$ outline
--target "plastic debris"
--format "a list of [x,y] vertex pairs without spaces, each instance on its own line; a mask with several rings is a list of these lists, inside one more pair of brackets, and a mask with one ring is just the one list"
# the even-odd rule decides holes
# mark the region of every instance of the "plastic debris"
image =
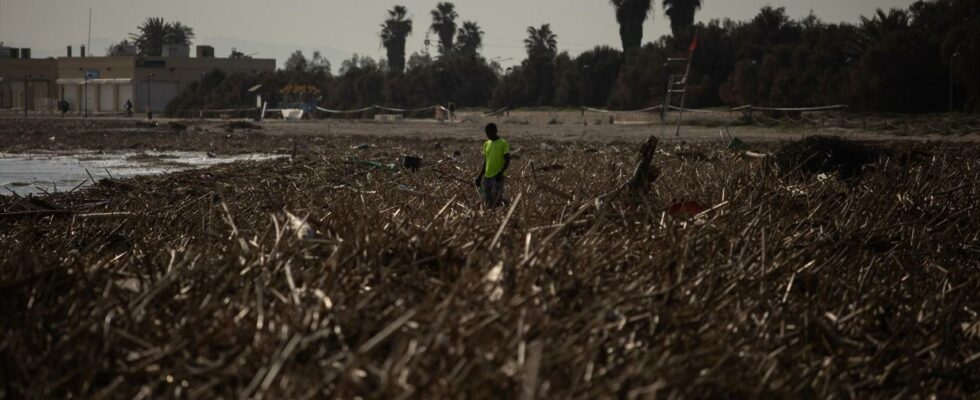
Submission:
[[673,204],[667,208],[667,213],[674,218],[692,218],[707,210],[707,207],[702,203],[694,201],[685,201]]

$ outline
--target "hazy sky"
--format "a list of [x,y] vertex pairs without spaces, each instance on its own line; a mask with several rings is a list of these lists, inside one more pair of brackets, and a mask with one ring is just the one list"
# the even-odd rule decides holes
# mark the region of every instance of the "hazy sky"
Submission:
[[[194,28],[196,35],[195,44],[214,44],[218,56],[227,56],[231,47],[256,56],[277,58],[280,65],[292,50],[321,50],[332,60],[335,71],[341,59],[353,53],[365,54],[376,58],[384,55],[378,36],[379,26],[386,15],[386,10],[396,3],[407,6],[415,22],[415,32],[409,39],[409,52],[421,50],[435,0],[52,0],[0,0],[0,40],[13,47],[32,47],[35,57],[63,56],[68,44],[78,45],[85,42],[88,28],[88,8],[93,9],[92,46],[94,55],[103,55],[109,43],[126,38],[147,16],[158,16],[169,20],[178,20]],[[618,28],[608,0],[455,0],[461,20],[475,20],[486,32],[484,54],[487,58],[514,59],[500,62],[505,66],[519,62],[523,57],[522,39],[528,26],[550,23],[559,37],[559,48],[575,54],[601,44],[620,47]],[[738,20],[750,19],[763,5],[783,6],[792,17],[803,17],[811,11],[827,22],[858,21],[860,15],[870,15],[876,8],[906,7],[915,0],[704,0],[704,7],[696,17],[700,21],[727,17]],[[669,32],[669,23],[656,1],[655,13],[645,26],[644,43]]]

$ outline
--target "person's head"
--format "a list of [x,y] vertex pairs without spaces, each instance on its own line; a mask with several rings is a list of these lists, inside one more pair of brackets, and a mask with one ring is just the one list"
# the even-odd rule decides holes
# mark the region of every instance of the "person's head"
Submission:
[[488,139],[493,140],[494,140],[498,138],[497,131],[498,133],[497,127],[495,123],[490,123],[486,125],[485,130],[486,135]]

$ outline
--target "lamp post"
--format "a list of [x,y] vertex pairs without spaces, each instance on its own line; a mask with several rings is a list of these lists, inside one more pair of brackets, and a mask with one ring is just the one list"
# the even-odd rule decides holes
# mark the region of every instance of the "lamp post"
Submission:
[[156,76],[153,72],[148,76],[147,83],[147,102],[145,108],[147,114],[147,118],[152,121],[152,109],[151,105],[152,93],[152,78]]
[[[581,78],[581,85],[582,87],[580,91],[580,102],[583,107],[589,106],[588,101],[590,97],[586,94],[590,89],[589,85],[590,81],[589,79],[591,70],[591,65],[586,64],[582,66],[583,71],[583,75]],[[584,107],[582,111],[584,117]]]
[[79,70],[83,72],[83,105],[84,113],[83,111],[84,118],[88,118],[88,94],[87,96],[88,90],[88,72],[83,69],[85,68],[79,68]]
[[204,99],[204,81],[208,74],[207,72],[202,72],[200,78],[198,88],[199,98],[201,101],[199,118],[203,120],[204,106],[203,97]]
[[958,53],[954,53],[951,58],[950,62],[949,83],[949,112],[951,115],[953,111],[954,95],[953,90],[954,92],[954,63],[956,59],[960,54]]
[[665,84],[665,91],[661,106],[660,113],[661,121],[663,125],[662,130],[662,136],[666,138],[666,121],[670,98],[670,80],[671,82],[670,73],[670,63],[666,61],[663,65],[663,70],[667,77]]
[[[505,80],[509,79],[510,74],[514,71],[514,67],[508,67],[505,72]],[[510,99],[508,99],[504,113],[505,116],[509,116],[510,105],[512,104]],[[509,98],[510,96],[511,95],[506,96]]]
[[4,98],[3,94],[4,92],[3,87],[4,77],[0,76],[0,109],[2,109],[4,105]]
[[28,104],[29,84],[31,77],[32,79],[32,74],[28,73],[25,77],[24,82],[24,102],[23,106],[24,110],[24,116],[26,120],[28,113]]
[[[497,66],[501,66],[499,65],[501,62],[510,61],[514,59],[512,58],[503,58],[498,56],[491,59],[491,61],[497,63]],[[508,70],[510,69],[509,67]]]

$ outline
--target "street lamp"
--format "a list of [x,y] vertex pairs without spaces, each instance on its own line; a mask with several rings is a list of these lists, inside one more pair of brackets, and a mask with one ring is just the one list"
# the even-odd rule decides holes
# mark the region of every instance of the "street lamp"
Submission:
[[198,88],[198,96],[201,101],[199,118],[203,120],[204,104],[203,100],[204,96],[204,79],[208,76],[208,72],[202,72],[200,78]]
[[152,120],[152,112],[151,101],[152,97],[151,93],[152,87],[152,78],[156,76],[153,72],[148,76],[147,83],[147,102],[145,108],[147,115],[148,120]]
[[32,79],[32,74],[28,73],[25,77],[24,82],[24,105],[23,103],[24,111],[24,115],[25,119],[27,118],[28,108],[28,104],[29,84],[31,77]]
[[83,99],[84,117],[87,118],[88,116],[88,94],[87,96],[88,90],[88,71],[85,71],[83,67],[78,69],[83,72]]
[[[586,64],[582,66],[583,72],[581,79],[582,83],[582,87],[580,91],[580,101],[582,106],[588,106],[587,101],[588,103],[589,97],[587,92],[591,91],[590,90],[589,81],[591,66],[592,65]],[[584,107],[582,113],[584,117]]]
[[954,53],[951,58],[950,62],[949,83],[949,113],[952,114],[953,110],[954,92],[953,94],[954,86],[954,64],[955,60],[961,53]]
[[498,67],[501,62],[511,61],[514,58],[506,58],[500,57],[498,56],[491,59],[491,61],[497,63]]
[[2,109],[4,104],[4,100],[3,95],[4,92],[3,87],[4,77],[0,76],[0,109]]

